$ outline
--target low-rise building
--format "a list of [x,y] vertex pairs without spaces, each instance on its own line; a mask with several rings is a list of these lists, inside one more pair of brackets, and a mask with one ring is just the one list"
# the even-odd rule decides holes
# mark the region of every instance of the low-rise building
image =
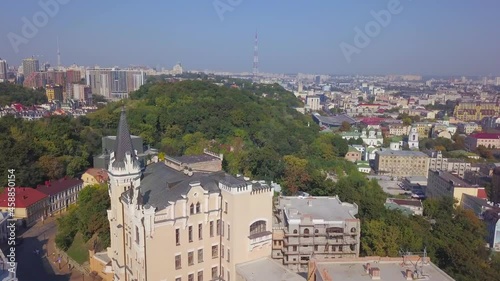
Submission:
[[109,179],[107,171],[104,169],[94,168],[90,168],[82,175],[81,179],[83,182],[83,187],[90,185],[107,183]]
[[376,152],[375,163],[375,171],[381,175],[386,175],[394,177],[421,176],[427,177],[429,166],[429,157],[425,153],[417,151],[404,151],[384,150]]
[[409,214],[416,215],[423,215],[423,205],[421,201],[420,200],[412,199],[403,199],[391,198],[387,198],[385,205],[386,208],[391,209],[397,209]]
[[500,210],[496,209],[490,209],[492,210],[488,210],[483,213],[483,219],[485,222],[487,226],[488,234],[488,242],[491,248],[495,251],[500,251]]
[[355,148],[351,146],[349,146],[348,149],[348,151],[345,156],[345,159],[352,162],[360,161],[362,158],[362,153]]
[[[49,203],[47,195],[35,189],[26,187],[15,187],[15,198],[14,219],[17,219],[19,224],[26,227],[34,224],[40,219],[42,219],[46,217],[48,213]],[[8,212],[9,208],[9,196],[7,190],[9,189],[5,189],[0,195],[0,211]]]
[[459,132],[465,134],[469,135],[476,131],[478,131],[478,132],[482,130],[482,127],[478,124],[474,122],[468,122],[466,123],[459,123],[457,126]]
[[355,217],[358,212],[358,205],[343,202],[337,197],[279,197],[276,209],[273,227],[273,244],[272,257],[294,271],[307,271],[307,264],[311,256],[323,258],[353,258],[359,256],[360,236],[360,220]]
[[476,150],[477,147],[481,145],[491,149],[500,148],[500,133],[489,133],[482,132],[478,133],[474,133],[470,135],[465,138],[465,147],[468,151],[472,151]]
[[371,168],[369,164],[369,161],[359,161],[356,163],[359,172],[369,174],[371,172]]
[[481,198],[487,198],[486,193],[484,187],[480,187],[476,185],[471,184],[465,181],[457,176],[450,173],[450,172],[439,170],[430,170],[428,180],[426,191],[426,196],[429,198],[438,198],[447,196],[454,197],[457,202],[460,203],[462,198],[463,194],[467,194],[473,196]]
[[321,259],[312,259],[309,263],[308,280],[323,281],[330,281],[334,280],[351,281],[382,280],[396,281],[413,280],[444,281],[453,281],[455,280],[430,261],[430,258],[417,255],[412,256],[394,257],[367,257],[352,259],[333,259],[329,260]]
[[482,219],[483,219],[483,215],[485,211],[493,209],[495,209],[495,206],[489,202],[486,198],[481,198],[474,196],[466,194],[463,194],[460,202],[460,206],[465,209],[473,211],[476,215],[478,217]]
[[37,187],[37,190],[45,194],[49,197],[49,209],[48,211],[50,215],[56,214],[66,210],[70,205],[76,203],[79,193],[83,187],[83,181],[78,179],[70,178],[63,178],[56,181],[46,181],[45,184]]

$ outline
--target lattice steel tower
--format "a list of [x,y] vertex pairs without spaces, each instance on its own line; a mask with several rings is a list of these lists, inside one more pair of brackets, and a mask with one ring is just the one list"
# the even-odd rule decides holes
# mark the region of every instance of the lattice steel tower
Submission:
[[253,76],[255,77],[258,73],[258,62],[259,64],[258,55],[258,34],[256,31],[255,36],[254,54],[253,65]]

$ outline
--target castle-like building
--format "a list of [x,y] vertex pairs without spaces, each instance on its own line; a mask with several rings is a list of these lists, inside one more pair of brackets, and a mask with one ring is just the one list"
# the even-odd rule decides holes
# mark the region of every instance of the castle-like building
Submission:
[[107,211],[110,227],[111,245],[106,252],[94,254],[104,263],[111,280],[132,281],[237,280],[236,265],[271,255],[272,245],[272,202],[273,190],[263,182],[251,181],[247,178],[231,176],[221,170],[222,156],[207,152],[197,156],[167,157],[142,169],[133,145],[124,109],[122,111],[114,150],[111,154],[108,170],[109,178],[109,195],[111,199],[111,209]]

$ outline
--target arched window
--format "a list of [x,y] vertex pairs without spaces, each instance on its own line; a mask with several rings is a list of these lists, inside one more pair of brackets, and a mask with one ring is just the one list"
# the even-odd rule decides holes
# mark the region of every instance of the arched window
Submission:
[[199,202],[196,204],[196,213],[200,213],[201,206]]
[[298,233],[297,229],[294,229],[293,232],[293,234],[297,234]]
[[191,204],[190,207],[190,214],[193,215],[194,213],[194,204]]
[[264,232],[266,231],[266,222],[262,220],[258,221],[257,221],[250,225],[250,235],[252,235]]
[[352,227],[354,228],[351,228],[351,232],[354,233],[356,232],[356,228]]
[[319,232],[319,230],[317,229],[315,229],[315,233],[318,234]]
[[309,234],[309,229],[307,228],[305,229],[304,229],[303,233],[306,238]]

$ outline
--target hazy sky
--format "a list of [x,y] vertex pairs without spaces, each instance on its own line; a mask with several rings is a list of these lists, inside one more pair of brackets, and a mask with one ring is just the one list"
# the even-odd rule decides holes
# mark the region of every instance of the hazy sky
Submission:
[[[207,69],[225,71],[252,71],[254,35],[257,29],[259,34],[259,71],[264,72],[295,73],[380,74],[401,73],[452,75],[500,75],[500,15],[500,0],[473,1],[461,0],[400,0],[399,13],[391,15],[391,19],[376,31],[371,11],[387,10],[391,0],[363,1],[333,1],[205,0],[112,1],[94,0],[37,0],[15,1],[3,1],[0,10],[0,57],[8,60],[10,65],[19,65],[23,57],[39,55],[41,60],[56,64],[56,39],[58,35],[63,65],[73,64],[111,66],[145,65],[171,68],[178,61],[187,69]],[[39,4],[53,1],[68,2],[59,6],[59,10],[44,23],[43,9]],[[372,37],[367,44],[355,44],[356,26],[363,30],[367,25],[372,28]],[[23,31],[23,17],[39,26],[38,32]],[[340,46],[342,42],[353,50],[349,63]],[[220,7],[219,14],[214,5]]]

